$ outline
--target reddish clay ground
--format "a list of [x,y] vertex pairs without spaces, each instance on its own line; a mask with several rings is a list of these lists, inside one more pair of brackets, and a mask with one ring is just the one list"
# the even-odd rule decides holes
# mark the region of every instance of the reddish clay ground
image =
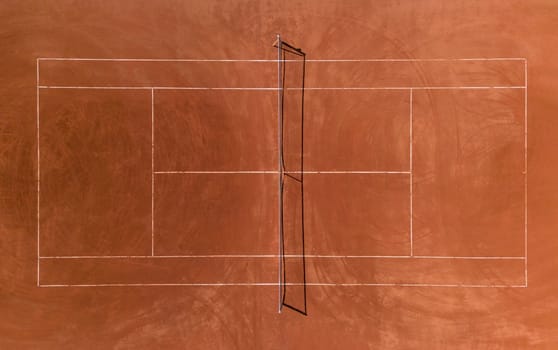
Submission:
[[[59,2],[4,1],[0,7],[2,59],[0,63],[0,151],[0,348],[30,349],[169,348],[216,349],[394,348],[399,349],[555,349],[558,345],[558,285],[556,281],[558,212],[556,95],[558,67],[556,23],[558,4],[550,1],[372,1],[267,1]],[[284,113],[286,179],[284,196],[286,303],[307,310],[307,317],[285,307],[278,314],[278,187],[277,50],[271,46],[277,33],[307,53],[303,129],[301,114],[301,61],[286,64]],[[119,61],[36,60],[52,57],[265,60],[258,62]],[[416,60],[433,58],[515,58],[494,60]],[[312,60],[401,59],[394,61],[316,61]],[[302,258],[302,208],[304,212],[304,262]],[[306,299],[301,285],[306,277]]]

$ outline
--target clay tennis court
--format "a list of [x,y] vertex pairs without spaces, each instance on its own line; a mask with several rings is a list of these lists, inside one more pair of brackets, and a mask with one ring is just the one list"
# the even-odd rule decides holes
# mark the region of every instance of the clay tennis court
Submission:
[[327,349],[499,349],[554,348],[558,343],[556,267],[558,184],[555,178],[557,63],[554,26],[558,5],[548,1],[416,2],[256,2],[169,1],[165,2],[16,2],[0,4],[2,59],[1,64],[1,187],[0,343],[2,348],[45,349],[76,348],[301,349],[312,347]]

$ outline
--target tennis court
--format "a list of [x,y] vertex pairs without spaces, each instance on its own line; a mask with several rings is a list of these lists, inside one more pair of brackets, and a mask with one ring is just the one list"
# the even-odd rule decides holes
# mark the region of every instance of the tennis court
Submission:
[[[279,9],[265,2],[250,16],[238,4],[222,3],[217,11],[195,1],[170,16],[171,3],[162,5],[163,12],[149,13],[156,5],[61,4],[60,13],[39,5],[36,10],[53,17],[33,18],[24,6],[11,6],[36,26],[23,53],[2,65],[14,85],[2,89],[6,105],[7,122],[25,121],[9,132],[17,137],[3,142],[5,168],[26,178],[4,177],[5,204],[15,203],[2,220],[7,232],[19,233],[5,236],[2,301],[10,315],[0,318],[5,346],[40,348],[155,348],[304,348],[314,344],[324,348],[552,348],[556,326],[551,307],[557,304],[553,274],[556,186],[554,176],[552,79],[557,67],[548,58],[556,52],[541,51],[541,38],[552,38],[542,8],[558,9],[548,4],[515,2],[499,15],[489,15],[490,9],[504,7],[500,2],[474,4],[464,9],[457,3],[358,4],[339,11],[340,3],[291,5]],[[517,21],[528,8],[538,19],[530,30],[501,31],[498,26]],[[75,24],[81,30],[65,34],[63,29],[89,8],[99,27]],[[462,15],[477,18],[467,26],[456,26],[442,41],[437,34],[461,22]],[[394,20],[371,28],[366,19],[383,20],[372,9]],[[60,15],[62,23],[47,36],[40,33]],[[129,24],[109,15],[129,13]],[[24,69],[8,72],[24,59]],[[414,32],[398,22],[413,23]],[[110,29],[116,36],[101,35]]]

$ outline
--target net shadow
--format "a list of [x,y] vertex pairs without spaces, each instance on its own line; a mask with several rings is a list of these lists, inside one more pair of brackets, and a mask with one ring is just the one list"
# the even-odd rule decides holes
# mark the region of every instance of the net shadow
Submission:
[[280,308],[285,307],[303,315],[308,316],[305,241],[304,208],[304,105],[306,62],[306,55],[302,50],[280,40],[276,43],[280,51],[281,58],[280,83],[280,119],[280,162],[281,166],[280,177],[280,211],[281,277],[281,293]]

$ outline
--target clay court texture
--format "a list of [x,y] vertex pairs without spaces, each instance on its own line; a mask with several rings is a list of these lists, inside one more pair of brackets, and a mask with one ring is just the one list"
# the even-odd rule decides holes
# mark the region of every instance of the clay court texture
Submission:
[[24,349],[98,348],[279,349],[365,349],[552,349],[558,346],[557,217],[558,212],[556,95],[558,67],[555,26],[558,4],[548,1],[426,1],[224,2],[212,1],[114,2],[21,2],[0,4],[2,59],[0,166],[0,347]]

